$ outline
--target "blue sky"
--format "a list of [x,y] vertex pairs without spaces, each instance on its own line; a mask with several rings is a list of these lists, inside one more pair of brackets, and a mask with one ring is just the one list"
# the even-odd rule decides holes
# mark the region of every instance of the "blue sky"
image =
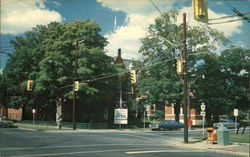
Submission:
[[[153,5],[150,0],[1,0],[1,50],[5,52],[11,52],[11,46],[9,42],[12,38],[13,40],[15,36],[19,36],[39,24],[46,25],[52,21],[56,21],[62,23],[67,23],[76,20],[83,20],[90,19],[99,24],[102,30],[101,34],[107,38],[110,44],[105,49],[108,55],[115,56],[118,48],[122,48],[122,57],[128,59],[139,59],[142,57],[138,53],[141,44],[139,39],[145,37],[149,25],[154,23],[154,19],[160,15]],[[250,48],[250,32],[249,28],[250,24],[246,21],[239,21],[215,25],[211,25],[211,27],[223,32],[225,36],[232,40],[232,45],[246,48]],[[208,9],[209,19],[211,19],[235,14],[230,7],[230,4],[232,6],[242,13],[249,12],[250,10],[250,0],[208,0]],[[187,21],[189,25],[194,26],[202,24],[193,19],[193,10],[191,4],[191,0],[153,0],[154,2],[162,12],[172,9],[176,9],[180,11],[182,16],[183,11],[187,13]],[[6,63],[7,55],[1,54],[1,68],[3,68]],[[236,16],[229,19],[225,19],[217,22],[221,22],[229,20],[240,19]],[[182,17],[181,15],[177,23],[182,23]],[[225,49],[225,47],[218,46],[219,49]],[[116,16],[116,25],[114,22]]]

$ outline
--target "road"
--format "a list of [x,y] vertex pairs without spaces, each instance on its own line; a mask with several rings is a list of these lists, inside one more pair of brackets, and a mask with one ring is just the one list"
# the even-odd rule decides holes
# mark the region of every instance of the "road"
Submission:
[[[173,145],[173,141],[183,141],[183,131],[167,131],[161,132],[143,131],[128,131],[106,130],[87,130],[75,131],[71,130],[67,131],[43,131],[25,130],[17,128],[0,128],[0,156],[3,157],[7,156],[16,157],[50,157],[54,156],[67,157],[169,157],[196,157],[200,156],[205,157],[222,157],[224,156],[231,157],[230,155],[218,154],[220,153],[207,152],[203,149],[187,149]],[[201,132],[190,132],[190,136],[194,136],[196,134],[201,134]]]

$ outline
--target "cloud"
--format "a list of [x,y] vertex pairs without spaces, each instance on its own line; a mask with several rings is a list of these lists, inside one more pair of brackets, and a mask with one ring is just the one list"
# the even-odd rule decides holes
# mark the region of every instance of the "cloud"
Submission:
[[[219,31],[219,32],[223,32],[226,37],[230,37],[234,35],[235,34],[242,33],[242,29],[241,29],[243,25],[243,21],[238,21],[227,23],[222,23],[229,20],[236,20],[240,18],[236,17],[230,17],[230,18],[218,20],[210,20],[209,23],[220,23],[222,24],[212,24],[208,26],[212,28],[213,28]],[[183,7],[179,12],[180,14],[178,18],[177,23],[179,24],[183,22],[183,18],[182,16],[184,12],[187,14],[187,23],[191,26],[193,26],[208,25],[194,20],[193,9],[192,7]],[[217,13],[210,9],[208,9],[208,13],[209,19],[214,19],[227,16],[229,15],[222,13]]]
[[10,34],[14,35],[21,34],[29,30],[37,25],[44,25],[49,24],[49,23],[54,21],[58,22],[62,22],[63,19],[61,15],[57,12],[46,9],[46,7],[43,0],[15,0],[9,1],[7,0],[3,0],[1,6],[2,13],[1,16],[1,34]]
[[[97,0],[97,2],[101,3],[102,6],[105,7],[112,9],[114,11],[122,11],[128,14],[133,13],[150,14],[155,12],[155,9],[153,5],[152,4],[151,0]],[[174,0],[167,0],[169,1],[163,0],[157,0],[157,2],[153,2],[160,8],[162,8],[166,9],[167,7],[169,10],[174,2]]]
[[156,18],[156,15],[144,16],[140,14],[129,14],[126,19],[126,21],[127,25],[125,26],[118,27],[116,31],[115,32],[111,32],[105,35],[109,42],[109,45],[105,48],[108,50],[108,54],[114,56],[116,56],[116,52],[118,48],[122,48],[122,57],[131,59],[132,58],[137,59],[141,57],[138,53],[139,48],[141,47],[141,43],[139,39],[143,38],[147,32],[148,25],[153,23],[155,18]]
[[[116,31],[110,32],[105,35],[109,42],[109,44],[106,48],[108,52],[108,54],[112,56],[117,56],[116,52],[118,48],[122,48],[122,57],[129,59],[133,58],[138,59],[142,56],[138,52],[141,46],[140,39],[144,37],[147,33],[147,29],[149,25],[154,23],[154,19],[158,16],[160,16],[160,14],[153,5],[150,0],[136,0],[138,1],[130,0],[118,0],[120,1],[112,0],[97,0],[103,7],[107,7],[114,11],[121,11],[126,13],[126,18],[124,26],[118,27]],[[198,22],[194,20],[193,15],[193,11],[192,7],[183,7],[183,1],[179,1],[178,4],[180,6],[175,6],[177,5],[176,1],[172,0],[168,1],[164,0],[153,1],[162,12],[168,11],[173,8],[181,8],[179,17],[177,23],[181,24],[183,20],[182,15],[185,11],[187,14],[187,20],[188,24],[192,26],[196,26],[203,25],[203,23]],[[241,33],[241,28],[244,22],[240,21],[236,21],[238,22],[226,23],[218,25],[211,25],[210,27],[214,28],[224,33],[226,37],[230,37],[237,33]],[[221,17],[227,14],[217,13],[210,9],[208,9],[209,19]],[[233,17],[229,20],[234,19]],[[237,17],[234,18],[237,19]]]
[[[125,25],[117,28],[116,31],[110,32],[105,35],[109,42],[109,44],[106,48],[108,54],[112,56],[116,56],[117,49],[120,48],[122,49],[122,57],[129,59],[138,59],[142,57],[138,52],[141,46],[140,39],[144,37],[150,24],[153,24],[156,17],[160,15],[156,10],[152,4],[150,0],[140,0],[136,1],[130,0],[121,0],[117,1],[111,0],[97,0],[103,7],[107,7],[115,11],[122,11],[126,13]],[[168,8],[168,10],[171,8],[173,1],[167,2],[163,0],[157,1],[157,5],[161,6],[161,8]]]

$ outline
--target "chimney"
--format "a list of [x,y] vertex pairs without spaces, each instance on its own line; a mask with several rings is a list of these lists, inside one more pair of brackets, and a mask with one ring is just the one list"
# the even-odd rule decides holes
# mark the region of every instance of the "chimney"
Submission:
[[118,57],[121,57],[121,48],[119,48],[118,51]]

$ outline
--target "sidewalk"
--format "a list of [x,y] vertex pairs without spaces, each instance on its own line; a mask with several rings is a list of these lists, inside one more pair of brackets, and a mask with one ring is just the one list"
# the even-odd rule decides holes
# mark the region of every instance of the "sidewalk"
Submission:
[[237,155],[246,157],[250,157],[250,144],[248,143],[230,143],[230,145],[225,146],[223,145],[207,143],[207,141],[200,141],[191,140],[188,144],[184,144],[183,141],[179,141],[175,142],[174,143],[173,145],[177,146],[177,147],[197,149],[202,149],[209,152],[216,152],[226,154]]

